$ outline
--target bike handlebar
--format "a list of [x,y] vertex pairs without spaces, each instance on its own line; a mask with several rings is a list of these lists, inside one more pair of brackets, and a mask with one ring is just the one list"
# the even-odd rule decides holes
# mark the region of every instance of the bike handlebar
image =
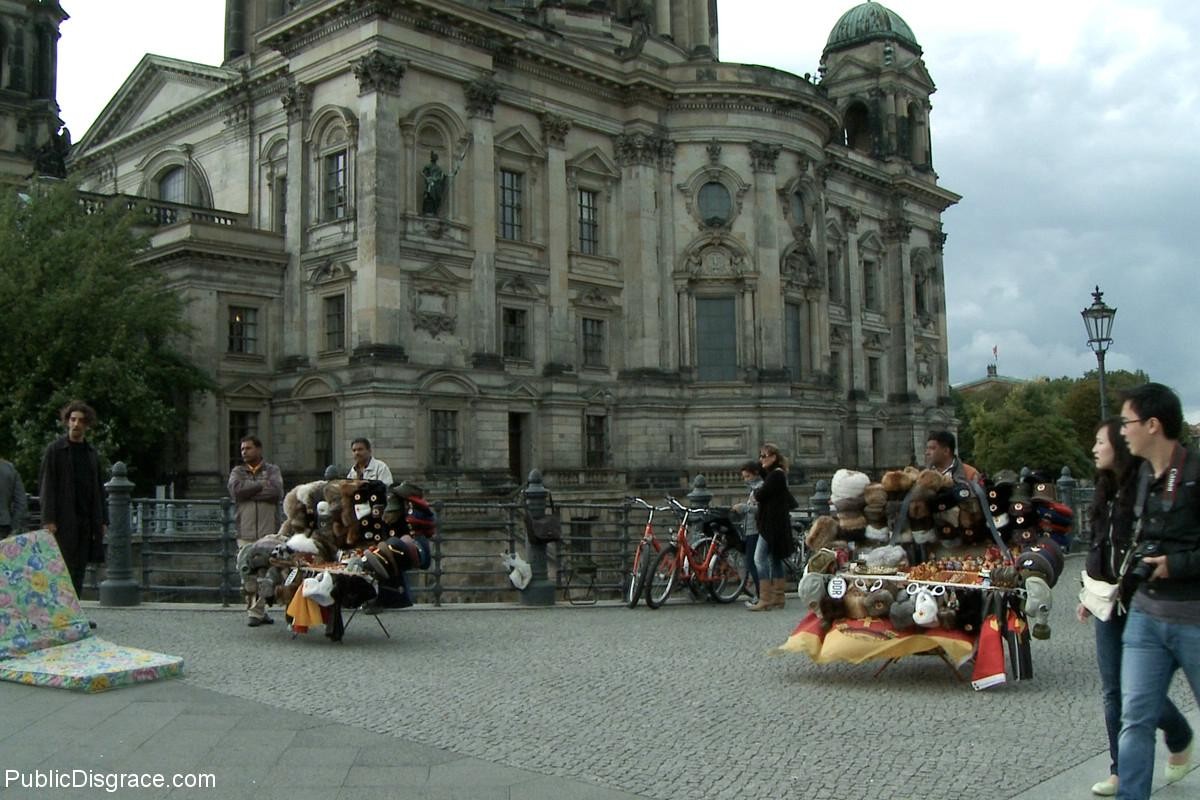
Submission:
[[639,505],[653,512],[665,512],[671,510],[669,506],[663,507],[658,507],[651,504],[639,497],[631,496],[627,496],[625,499],[626,503]]

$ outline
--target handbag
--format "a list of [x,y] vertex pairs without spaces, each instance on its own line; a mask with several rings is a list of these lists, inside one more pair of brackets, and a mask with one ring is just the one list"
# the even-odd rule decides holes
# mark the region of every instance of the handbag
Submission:
[[562,525],[558,510],[554,504],[552,498],[548,498],[549,502],[543,516],[535,519],[529,511],[527,506],[524,510],[524,519],[528,537],[531,542],[544,545],[549,543],[562,541]]
[[1120,585],[1092,578],[1085,571],[1081,573],[1082,585],[1079,596],[1080,603],[1086,607],[1090,613],[1098,619],[1107,622],[1112,616],[1115,605],[1118,600]]

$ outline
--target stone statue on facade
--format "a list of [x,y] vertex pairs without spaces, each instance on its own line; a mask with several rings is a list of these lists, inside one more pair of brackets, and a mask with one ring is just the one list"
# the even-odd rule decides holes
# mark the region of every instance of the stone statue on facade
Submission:
[[447,180],[447,176],[443,169],[438,165],[438,157],[436,152],[430,152],[430,162],[423,167],[422,174],[424,181],[424,190],[422,206],[422,215],[437,216],[441,206]]
[[635,58],[641,53],[650,32],[650,21],[651,11],[650,4],[644,0],[632,0],[628,8],[629,22],[632,32],[630,43],[628,47],[617,46],[614,51],[624,60]]

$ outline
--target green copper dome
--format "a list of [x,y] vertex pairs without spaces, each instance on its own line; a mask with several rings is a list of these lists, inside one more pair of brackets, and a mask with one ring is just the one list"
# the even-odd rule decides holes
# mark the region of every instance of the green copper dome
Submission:
[[904,44],[920,55],[921,49],[911,29],[899,15],[879,3],[865,2],[847,11],[833,27],[825,48],[826,52],[880,39],[891,39]]

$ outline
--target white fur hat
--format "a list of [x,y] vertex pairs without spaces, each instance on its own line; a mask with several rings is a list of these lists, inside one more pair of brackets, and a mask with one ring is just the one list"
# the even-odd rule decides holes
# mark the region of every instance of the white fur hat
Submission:
[[839,469],[834,474],[831,484],[831,501],[835,502],[841,499],[856,498],[861,498],[867,485],[871,482],[869,477],[864,473],[846,469]]

